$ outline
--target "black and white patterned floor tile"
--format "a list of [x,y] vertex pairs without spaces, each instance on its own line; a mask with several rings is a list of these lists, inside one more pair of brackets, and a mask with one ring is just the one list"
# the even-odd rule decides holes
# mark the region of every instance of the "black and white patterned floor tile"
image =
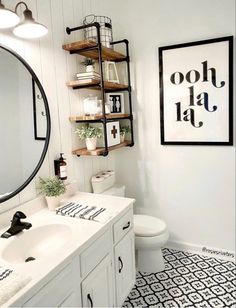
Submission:
[[206,256],[164,248],[163,253],[166,264],[165,270],[157,273],[144,273],[138,272],[136,278],[136,283],[122,307],[146,307],[169,308],[231,308],[236,307],[236,290],[235,267],[235,263]]

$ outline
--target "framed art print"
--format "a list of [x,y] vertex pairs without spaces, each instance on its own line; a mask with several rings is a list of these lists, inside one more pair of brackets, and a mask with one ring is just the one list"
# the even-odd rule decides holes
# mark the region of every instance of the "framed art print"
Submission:
[[233,145],[233,36],[225,37],[176,45],[161,47],[159,49],[160,81],[160,104],[161,138],[161,144],[166,145]]
[[123,114],[124,112],[124,95],[123,93],[119,93],[116,92],[112,93],[107,93],[106,96],[107,101],[110,105],[111,109],[111,114]]
[[35,140],[46,140],[47,121],[46,120],[46,113],[44,101],[40,91],[34,80],[32,78],[32,85],[33,103],[33,107],[34,127],[34,136]]

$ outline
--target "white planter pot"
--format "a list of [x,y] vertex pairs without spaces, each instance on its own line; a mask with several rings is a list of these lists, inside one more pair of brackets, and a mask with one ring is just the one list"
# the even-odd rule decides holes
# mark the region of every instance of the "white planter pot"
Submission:
[[87,65],[86,68],[86,72],[94,72],[94,66],[92,65]]
[[51,197],[45,196],[46,201],[48,206],[48,208],[50,211],[54,211],[60,204],[61,196]]
[[121,143],[125,141],[125,134],[121,135],[123,134],[120,134],[120,141]]
[[96,148],[97,142],[97,138],[87,138],[85,139],[87,150],[95,150]]

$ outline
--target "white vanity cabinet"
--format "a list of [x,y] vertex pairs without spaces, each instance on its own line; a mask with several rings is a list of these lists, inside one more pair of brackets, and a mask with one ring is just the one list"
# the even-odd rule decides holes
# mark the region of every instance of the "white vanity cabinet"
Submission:
[[[121,307],[125,299],[128,295],[135,283],[135,259],[133,222],[132,199],[124,209],[109,222],[97,230],[100,232],[94,233],[93,237],[84,242],[84,246],[76,248],[73,253],[46,276],[14,302],[9,306],[28,307]],[[95,224],[95,222],[89,222],[88,226]]]
[[135,256],[134,241],[133,218],[133,214],[132,210],[128,210],[118,221],[114,223],[109,233],[108,231],[103,235],[81,255],[81,273],[87,274],[92,267],[91,264],[95,265],[94,260],[102,260],[95,268],[82,282],[82,301],[83,307],[121,307],[124,301],[133,287],[135,282]]

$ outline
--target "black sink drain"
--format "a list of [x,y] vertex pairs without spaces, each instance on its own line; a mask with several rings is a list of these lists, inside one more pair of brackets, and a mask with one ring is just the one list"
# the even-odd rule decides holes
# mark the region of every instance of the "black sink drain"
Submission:
[[25,259],[25,262],[28,262],[36,260],[34,257],[27,257],[29,258]]

